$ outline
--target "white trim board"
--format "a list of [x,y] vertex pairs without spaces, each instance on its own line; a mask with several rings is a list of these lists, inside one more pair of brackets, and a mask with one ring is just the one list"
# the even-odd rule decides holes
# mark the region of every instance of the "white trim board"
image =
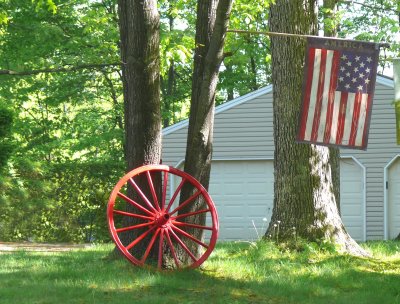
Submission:
[[388,182],[387,178],[388,172],[389,167],[399,158],[400,158],[400,154],[397,154],[388,162],[384,168],[384,180],[383,184],[384,194],[384,240],[388,240],[388,193],[387,194],[388,189],[386,187],[386,183]]

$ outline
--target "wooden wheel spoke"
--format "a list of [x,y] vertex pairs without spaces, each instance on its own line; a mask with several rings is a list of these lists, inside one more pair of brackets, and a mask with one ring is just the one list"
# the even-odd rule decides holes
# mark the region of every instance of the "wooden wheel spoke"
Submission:
[[206,230],[213,230],[213,227],[211,227],[200,225],[187,223],[183,222],[173,221],[173,225],[178,226],[184,226],[194,228]]
[[134,178],[130,178],[129,181],[131,184],[139,194],[144,201],[147,205],[153,212],[157,212],[157,211],[153,206],[149,200],[136,183],[133,179]]
[[124,200],[138,209],[150,215],[153,215],[153,213],[149,210],[145,208],[136,202],[120,192],[118,192],[117,195]]
[[195,263],[197,260],[196,258],[193,254],[189,249],[183,242],[176,234],[171,228],[170,231],[172,235],[180,245],[188,254],[192,259]]
[[163,210],[165,206],[166,198],[166,194],[168,182],[168,172],[166,171],[164,171],[163,187],[162,194],[161,209]]
[[151,250],[158,235],[161,230],[162,229],[158,228],[152,237],[146,250],[141,260],[141,264],[144,264]]
[[209,212],[210,212],[210,209],[202,209],[204,210],[194,211],[196,212],[191,212],[184,214],[179,215],[175,217],[173,217],[174,220],[177,219],[183,218],[195,215],[204,213]]
[[138,214],[136,214],[132,213],[119,210],[115,210],[114,208],[113,213],[126,216],[131,217],[143,219],[148,220],[152,220],[153,218],[151,217]]
[[127,246],[126,245],[126,250],[130,250],[132,248],[136,245],[143,239],[153,230],[154,230],[156,226],[151,227],[149,230],[148,230],[143,233]]
[[169,246],[174,260],[177,267],[178,268],[180,268],[180,265],[177,257],[176,254],[174,247],[169,234],[168,230],[165,230],[165,233],[167,238],[167,242]]
[[197,192],[190,197],[184,202],[181,204],[171,212],[169,213],[172,214],[173,214],[187,205],[195,199],[201,194],[201,192],[199,189]]
[[180,191],[183,186],[183,185],[186,181],[185,177],[184,179],[183,177],[180,183],[174,193],[166,209],[167,213],[175,200]]
[[155,204],[157,210],[160,211],[159,203],[158,200],[154,186],[151,176],[150,171],[146,171],[146,175],[147,177],[148,183],[150,187],[151,192],[154,204]]
[[146,227],[154,224],[154,221],[146,223],[144,223],[135,225],[122,228],[120,228],[116,229],[116,232],[119,233],[140,228]]
[[188,233],[175,226],[171,225],[172,229],[175,230],[186,237],[200,245],[207,249],[209,246],[204,243],[201,241],[197,239]]

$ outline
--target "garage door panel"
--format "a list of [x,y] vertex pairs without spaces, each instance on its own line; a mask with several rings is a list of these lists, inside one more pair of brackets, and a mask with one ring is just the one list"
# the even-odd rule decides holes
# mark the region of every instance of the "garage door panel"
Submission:
[[223,213],[224,214],[220,216],[225,218],[230,217],[234,217],[243,218],[243,206],[224,206],[228,208],[225,208]]
[[350,218],[353,216],[355,216],[359,219],[361,220],[360,217],[360,213],[361,215],[362,210],[361,206],[357,205],[350,205],[348,206],[344,205],[341,211],[342,215],[343,213],[345,217]]
[[363,221],[358,215],[354,216],[347,216],[348,221],[348,225],[347,223],[346,228],[351,227],[358,227],[362,228],[360,226],[362,225]]
[[[228,207],[229,206],[238,206],[243,207],[243,199],[242,197],[234,196],[219,196],[219,199],[217,199],[217,196],[213,196],[212,196],[214,201],[215,201],[216,206],[220,206],[220,205]],[[215,197],[215,199],[213,198]]]
[[224,183],[226,184],[221,184],[216,187],[215,188],[213,184],[212,187],[209,187],[210,191],[217,193],[222,192],[223,194],[232,196],[235,195],[242,195],[243,191],[243,184],[239,183]]
[[264,206],[261,206],[257,207],[247,207],[249,208],[248,212],[248,216],[251,218],[262,218],[266,217],[267,211]]
[[[363,192],[363,183],[358,181],[351,180],[347,180],[348,183],[351,183],[352,187],[348,190],[348,193],[359,194],[362,190]],[[360,176],[361,175],[360,172],[358,172]]]

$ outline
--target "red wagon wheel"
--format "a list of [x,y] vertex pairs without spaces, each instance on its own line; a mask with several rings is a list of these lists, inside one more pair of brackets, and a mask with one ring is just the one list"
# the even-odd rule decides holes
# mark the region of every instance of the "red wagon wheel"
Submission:
[[[109,229],[112,237],[117,247],[129,261],[136,265],[143,266],[152,266],[152,261],[148,258],[153,248],[158,249],[156,260],[157,267],[161,269],[166,259],[173,261],[178,269],[184,267],[178,258],[177,250],[184,250],[188,255],[192,262],[184,266],[194,268],[200,266],[210,255],[215,246],[218,233],[218,218],[215,206],[210,196],[201,184],[194,178],[186,173],[175,168],[163,165],[147,165],[132,170],[119,180],[112,192],[108,203],[107,214]],[[186,184],[192,185],[195,193],[178,206],[181,189]],[[120,234],[131,233],[135,230],[139,232],[134,240],[124,244]],[[189,221],[200,214],[206,214],[206,225],[201,225]],[[199,257],[191,250],[189,244],[198,243],[203,250]],[[141,200],[141,204],[129,197],[127,193],[128,184]],[[145,250],[141,250],[140,256],[135,251],[135,246],[142,242],[141,247],[145,246]],[[157,174],[161,180],[161,186],[160,191],[155,190]],[[146,181],[146,185],[141,188],[138,181],[140,175]],[[134,225],[129,225],[123,217],[129,217],[134,221]],[[201,229],[204,233],[204,238],[199,240],[196,236]],[[197,206],[198,198],[203,198],[205,205]],[[145,195],[144,187],[148,188],[149,195]],[[167,191],[171,194],[171,199],[167,198]],[[190,212],[181,214],[190,207]],[[128,204],[130,209],[125,211]],[[173,184],[177,184],[176,189]]]

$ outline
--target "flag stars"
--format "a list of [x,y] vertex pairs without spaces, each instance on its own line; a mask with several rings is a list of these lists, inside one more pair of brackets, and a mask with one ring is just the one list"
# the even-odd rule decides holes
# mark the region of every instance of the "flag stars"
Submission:
[[375,59],[372,55],[363,53],[357,53],[356,50],[352,51],[347,51],[345,50],[340,53],[338,60],[337,75],[336,81],[337,83],[337,90],[343,92],[362,93],[366,93],[371,90],[371,73],[373,72]]

